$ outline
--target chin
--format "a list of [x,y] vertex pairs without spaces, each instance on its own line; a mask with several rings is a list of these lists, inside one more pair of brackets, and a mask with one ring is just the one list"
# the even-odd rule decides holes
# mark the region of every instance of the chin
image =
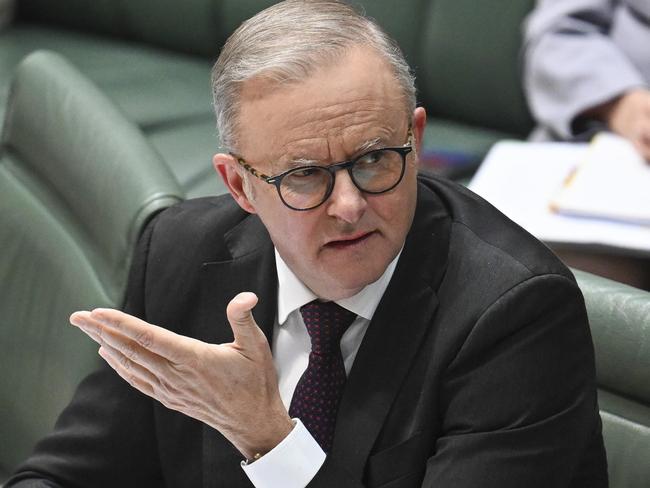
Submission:
[[327,297],[333,300],[351,297],[361,291],[366,286],[378,280],[382,275],[385,269],[379,271],[371,272],[358,273],[354,273],[354,270],[349,269],[345,271],[343,276],[336,277],[332,276],[331,278],[333,283],[332,290],[337,295],[335,298]]

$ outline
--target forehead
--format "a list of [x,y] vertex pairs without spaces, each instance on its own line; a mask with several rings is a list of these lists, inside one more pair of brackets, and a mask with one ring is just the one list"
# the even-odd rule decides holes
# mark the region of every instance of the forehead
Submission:
[[264,162],[269,161],[281,163],[303,158],[323,161],[346,159],[365,144],[376,139],[385,143],[401,143],[408,123],[404,100],[399,86],[388,63],[378,54],[369,48],[355,47],[343,54],[339,62],[319,69],[306,80],[281,86],[273,85],[261,79],[249,80],[243,85],[238,127],[238,149],[241,155],[251,162]]

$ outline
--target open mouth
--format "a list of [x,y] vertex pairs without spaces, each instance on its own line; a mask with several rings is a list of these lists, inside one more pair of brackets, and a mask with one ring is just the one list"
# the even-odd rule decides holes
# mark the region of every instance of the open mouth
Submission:
[[374,233],[374,231],[372,231],[348,238],[340,240],[331,241],[326,244],[327,247],[337,249],[346,249],[354,247],[360,245],[370,238]]

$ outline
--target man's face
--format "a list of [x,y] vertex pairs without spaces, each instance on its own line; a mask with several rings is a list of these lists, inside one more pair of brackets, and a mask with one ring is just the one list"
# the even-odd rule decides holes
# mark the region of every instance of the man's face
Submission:
[[[410,123],[413,116],[413,131],[419,144],[425,120],[424,109],[417,109],[414,116],[406,112],[399,88],[383,58],[367,48],[352,48],[336,65],[322,68],[305,81],[270,89],[267,81],[253,79],[244,84],[239,122],[239,155],[260,172],[274,176],[300,163],[326,165],[347,160],[371,149],[405,144]],[[351,296],[379,278],[401,248],[412,221],[416,202],[416,154],[408,154],[404,177],[399,185],[387,193],[376,195],[362,193],[356,188],[345,170],[337,172],[332,194],[320,207],[306,211],[296,211],[284,206],[274,186],[249,175],[251,191],[243,192],[241,178],[243,171],[231,156],[215,155],[215,164],[240,205],[246,210],[259,215],[281,256],[296,275],[321,298],[337,299]]]

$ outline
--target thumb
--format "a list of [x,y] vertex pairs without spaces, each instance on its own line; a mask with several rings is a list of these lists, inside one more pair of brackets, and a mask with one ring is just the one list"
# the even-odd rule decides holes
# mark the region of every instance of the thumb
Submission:
[[254,319],[252,314],[252,310],[258,301],[258,297],[252,292],[242,292],[235,296],[229,303],[226,310],[227,317],[233,331],[234,336],[234,340],[239,346],[244,347],[259,338],[261,332]]

